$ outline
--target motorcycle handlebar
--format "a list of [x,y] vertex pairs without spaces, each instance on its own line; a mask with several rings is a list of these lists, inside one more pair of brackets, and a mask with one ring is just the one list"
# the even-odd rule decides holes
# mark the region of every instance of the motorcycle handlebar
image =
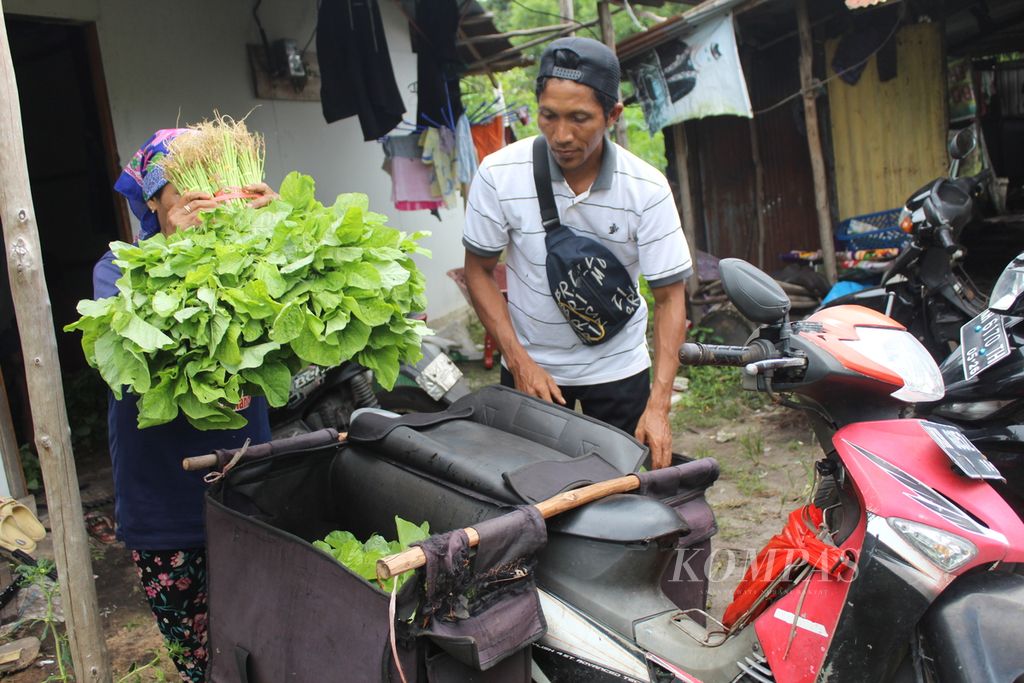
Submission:
[[950,226],[946,225],[943,225],[936,229],[936,238],[941,247],[948,253],[954,253],[958,248],[958,246],[952,237],[952,232]]
[[709,365],[742,367],[755,362],[779,357],[778,353],[770,343],[762,340],[758,340],[750,345],[744,346],[735,346],[689,342],[683,344],[679,350],[679,362],[684,365]]

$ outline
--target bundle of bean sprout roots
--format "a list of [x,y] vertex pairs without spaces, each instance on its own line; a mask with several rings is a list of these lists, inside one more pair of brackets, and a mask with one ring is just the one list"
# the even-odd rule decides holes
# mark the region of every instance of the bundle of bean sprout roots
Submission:
[[216,114],[213,119],[189,126],[189,132],[178,136],[169,143],[170,156],[161,161],[167,179],[182,193],[189,191],[205,192],[225,201],[243,201],[247,197],[240,188],[263,181],[265,148],[262,136],[249,131],[244,121],[235,121],[229,117]]

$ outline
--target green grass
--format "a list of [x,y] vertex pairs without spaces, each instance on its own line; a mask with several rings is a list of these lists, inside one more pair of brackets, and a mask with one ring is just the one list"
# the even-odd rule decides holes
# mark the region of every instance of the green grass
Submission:
[[689,378],[689,387],[675,406],[671,417],[673,430],[677,430],[687,426],[698,427],[712,427],[731,420],[736,420],[750,411],[765,405],[766,399],[758,394],[742,390],[740,383],[740,372],[739,368],[705,366],[696,366],[683,369],[683,374]]

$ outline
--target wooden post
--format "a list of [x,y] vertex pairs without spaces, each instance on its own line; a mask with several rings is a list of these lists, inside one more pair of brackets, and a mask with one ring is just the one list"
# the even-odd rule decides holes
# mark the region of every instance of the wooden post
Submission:
[[[611,10],[608,0],[598,0],[598,20],[600,27],[603,42],[607,45],[614,51],[616,50],[615,41],[614,28],[611,18]],[[616,143],[620,146],[627,149],[629,148],[626,123],[621,115],[614,128],[615,138]]]
[[[575,21],[574,4],[574,0],[559,0],[560,14],[564,22],[568,22],[571,23]],[[571,36],[575,35],[575,30],[571,30],[567,35]]]
[[[694,203],[690,183],[688,160],[688,148],[684,121],[673,126],[672,133],[677,182],[679,187],[680,201],[682,212],[681,218],[682,226],[690,251],[693,270],[687,284],[690,298],[696,297],[699,286],[699,278],[697,268],[697,253],[695,228],[696,222]],[[698,325],[702,317],[702,313],[698,307],[689,307],[689,313],[694,326]]]
[[796,8],[800,46],[799,68],[804,107],[808,146],[811,161],[815,193],[815,203],[818,216],[819,232],[826,276],[830,283],[835,283],[837,279],[837,271],[831,213],[829,202],[828,188],[818,120],[812,67],[813,63],[813,51],[812,38],[807,6],[807,0],[797,0]]
[[755,172],[755,199],[757,238],[756,245],[757,265],[760,269],[765,269],[765,245],[766,239],[764,189],[764,168],[760,157],[759,142],[756,127],[756,119],[749,119],[752,156]]
[[50,304],[41,257],[41,250],[30,188],[17,87],[2,6],[0,1],[0,129],[0,215],[7,252],[10,286],[20,335],[37,449],[47,494],[47,501],[53,534],[53,544],[73,665],[78,683],[110,683],[111,672],[100,620],[90,554],[72,451]]
[[11,497],[19,499],[27,495],[27,488],[14,426],[5,384],[2,373],[0,373],[0,452],[5,478]]

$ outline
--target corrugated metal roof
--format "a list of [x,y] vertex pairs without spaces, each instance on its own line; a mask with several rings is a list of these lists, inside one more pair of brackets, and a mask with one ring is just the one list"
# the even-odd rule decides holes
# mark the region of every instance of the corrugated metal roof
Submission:
[[[476,0],[472,0],[466,9],[459,26],[460,38],[457,42],[458,53],[463,63],[469,66],[468,74],[479,74],[504,71],[514,68],[531,64],[533,60],[512,44],[508,38],[495,38],[482,41],[478,39],[487,36],[499,36],[502,32],[495,26],[493,14],[485,10]],[[476,39],[464,42],[465,38]]]
[[643,53],[685,32],[709,19],[735,9],[740,5],[751,6],[760,4],[766,0],[707,0],[683,13],[647,30],[629,37],[616,45],[616,52],[620,60],[624,64]]

